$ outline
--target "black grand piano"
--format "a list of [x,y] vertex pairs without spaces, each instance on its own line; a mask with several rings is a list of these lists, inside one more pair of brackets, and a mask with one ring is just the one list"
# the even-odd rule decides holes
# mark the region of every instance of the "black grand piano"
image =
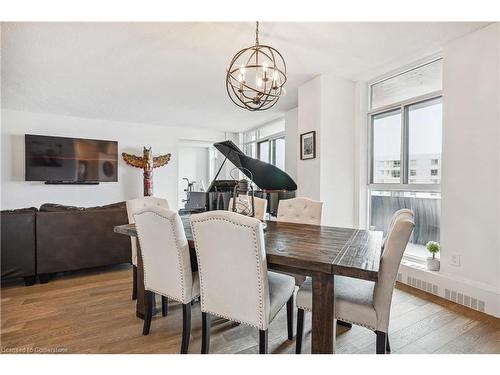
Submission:
[[180,210],[180,214],[185,214],[201,212],[213,210],[227,210],[229,205],[229,201],[232,196],[234,187],[239,181],[231,180],[216,180],[219,175],[227,160],[228,160],[246,176],[254,182],[258,189],[255,192],[255,196],[268,200],[267,211],[272,215],[276,215],[279,200],[284,199],[294,198],[297,186],[291,177],[285,172],[273,165],[248,156],[231,141],[224,141],[213,144],[225,157],[214,179],[206,192],[196,192],[188,191],[186,203],[184,208]]

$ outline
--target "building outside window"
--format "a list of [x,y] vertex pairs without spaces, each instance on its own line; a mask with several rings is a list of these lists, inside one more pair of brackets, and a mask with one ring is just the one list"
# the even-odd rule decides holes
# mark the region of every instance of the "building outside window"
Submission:
[[437,59],[374,83],[370,87],[370,120],[369,143],[370,147],[369,218],[369,227],[387,232],[389,222],[394,212],[402,208],[411,208],[415,213],[416,226],[405,252],[405,258],[422,263],[428,255],[424,245],[429,241],[439,241],[440,225],[440,203],[442,128],[442,59]]
[[283,170],[285,169],[285,123],[284,119],[280,119],[240,134],[240,143],[245,154],[252,157],[273,165]]

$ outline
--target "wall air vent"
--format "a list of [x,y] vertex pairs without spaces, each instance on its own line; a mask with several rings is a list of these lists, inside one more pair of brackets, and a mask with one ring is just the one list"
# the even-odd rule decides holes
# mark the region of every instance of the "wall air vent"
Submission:
[[418,289],[437,295],[439,295],[438,290],[438,286],[435,284],[409,276],[407,276],[407,284]]
[[445,289],[445,298],[456,303],[460,304],[481,312],[485,312],[485,302],[476,298],[472,297],[450,289]]

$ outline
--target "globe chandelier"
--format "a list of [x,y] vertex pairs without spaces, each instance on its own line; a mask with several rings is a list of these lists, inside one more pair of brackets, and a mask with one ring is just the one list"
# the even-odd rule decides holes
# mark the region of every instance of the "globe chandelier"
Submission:
[[286,94],[285,88],[283,87],[286,81],[286,64],[281,53],[271,46],[259,44],[259,22],[256,22],[256,32],[255,45],[240,50],[232,59],[227,70],[226,79],[226,86],[227,92],[230,98],[237,106],[252,111],[260,111],[268,109],[274,106],[278,101],[280,97]]

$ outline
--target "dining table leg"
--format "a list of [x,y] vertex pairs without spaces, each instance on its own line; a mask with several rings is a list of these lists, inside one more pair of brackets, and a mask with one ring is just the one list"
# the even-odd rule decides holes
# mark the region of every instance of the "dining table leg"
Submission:
[[334,307],[335,300],[334,291],[334,274],[318,273],[312,276],[312,292],[313,296],[312,305],[312,344],[311,349],[312,353],[325,354],[331,354],[335,353],[335,328],[336,330]]

